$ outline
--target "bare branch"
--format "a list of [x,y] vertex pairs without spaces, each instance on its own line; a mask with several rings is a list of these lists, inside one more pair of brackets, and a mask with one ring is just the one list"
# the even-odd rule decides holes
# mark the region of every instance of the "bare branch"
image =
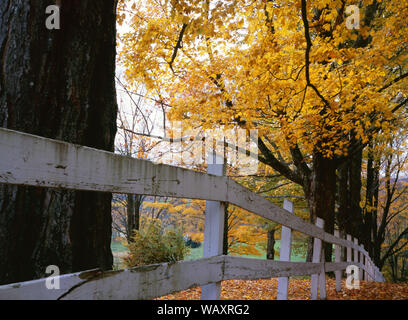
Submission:
[[178,39],[175,47],[174,48],[173,53],[171,59],[169,63],[169,66],[173,73],[174,73],[173,64],[177,56],[178,50],[182,48],[182,42],[185,31],[188,25],[183,23],[181,31],[180,31]]

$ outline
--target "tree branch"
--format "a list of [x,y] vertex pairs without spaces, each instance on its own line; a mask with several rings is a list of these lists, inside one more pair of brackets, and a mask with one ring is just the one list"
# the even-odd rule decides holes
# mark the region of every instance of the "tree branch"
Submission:
[[180,31],[178,39],[175,47],[174,48],[173,53],[171,59],[169,63],[169,66],[173,73],[174,73],[173,66],[173,64],[177,56],[178,50],[182,48],[182,42],[185,31],[188,25],[183,23],[181,31]]
[[394,248],[404,236],[408,234],[408,226],[398,237],[394,242],[388,249],[387,251],[381,259],[381,263],[384,264],[385,260],[390,256],[393,254],[393,250]]
[[383,86],[383,87],[378,90],[379,93],[383,91],[392,85],[401,80],[407,77],[408,77],[408,73],[405,73],[394,79],[387,84]]
[[301,174],[304,179],[309,179],[310,176],[312,172],[311,171],[309,167],[305,161],[304,157],[297,143],[294,147],[290,147],[290,152],[292,156],[293,161],[296,167]]
[[286,165],[282,163],[277,159],[275,157],[265,144],[260,136],[258,139],[258,147],[260,151],[263,155],[265,157],[257,157],[261,160],[260,161],[272,167],[272,168],[280,173],[288,179],[298,184],[303,185],[303,181],[301,176],[296,172],[292,170]]
[[305,36],[307,47],[306,45],[305,56],[305,71],[307,86],[311,87],[315,92],[319,98],[323,101],[326,106],[330,108],[330,104],[329,103],[318,90],[315,86],[315,85],[311,83],[310,78],[310,69],[309,71],[310,63],[310,52],[312,45],[311,39],[309,31],[309,23],[307,19],[307,11],[306,0],[302,0],[301,5],[302,20],[303,20]]

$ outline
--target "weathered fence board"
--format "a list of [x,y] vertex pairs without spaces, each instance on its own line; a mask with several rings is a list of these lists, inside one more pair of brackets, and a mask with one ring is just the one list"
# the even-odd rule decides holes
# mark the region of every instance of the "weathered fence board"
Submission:
[[[352,247],[348,246],[350,247],[347,247],[346,252],[347,250],[347,262],[351,262],[352,260]],[[347,235],[347,239],[350,243],[352,239],[352,236],[348,234]]]
[[[219,282],[228,279],[255,279],[277,277],[287,280],[285,285],[281,280],[282,288],[287,288],[288,276],[305,275],[312,275],[312,298],[317,297],[317,291],[320,286],[320,296],[323,300],[326,296],[325,279],[325,272],[343,270],[349,265],[354,264],[363,270],[365,278],[377,281],[384,281],[382,274],[374,265],[365,249],[352,241],[348,234],[346,240],[325,232],[318,218],[317,225],[311,224],[293,214],[287,205],[282,209],[266,199],[248,190],[231,179],[221,176],[209,166],[209,174],[201,173],[186,169],[122,156],[108,152],[35,136],[6,129],[0,128],[0,183],[8,184],[107,192],[164,196],[208,200],[208,211],[221,213],[222,203],[227,202],[283,225],[282,237],[290,239],[282,242],[282,260],[290,260],[290,242],[291,230],[296,230],[313,237],[315,241],[313,263],[265,260],[220,256],[223,215],[217,214],[215,219],[208,219],[207,234],[211,234],[212,241],[207,242],[205,254],[212,257],[195,260],[160,264],[115,271],[103,272],[95,270],[66,275],[59,277],[61,289],[47,289],[45,285],[48,280],[43,279],[0,286],[0,299],[150,299],[196,286],[203,286],[209,288],[208,284],[218,283],[217,290],[210,290],[206,298],[219,299]],[[332,243],[339,247],[347,247],[347,262],[341,262],[337,257],[335,263],[325,263],[322,259],[322,242]],[[351,255],[354,248],[354,262]]]
[[60,289],[47,289],[46,284],[46,279],[41,279],[0,286],[0,300],[56,300],[61,296],[68,292],[72,288],[86,281],[90,278],[96,276],[99,272],[99,270],[90,270],[71,274],[60,275],[59,280]]
[[[341,270],[337,270],[336,272],[335,270],[336,286],[336,291],[339,292],[341,291],[341,284],[342,276],[342,272]],[[341,246],[337,245],[335,245],[335,262],[337,262],[337,263],[341,261]],[[336,237],[340,237],[340,233],[339,230],[335,230],[334,233],[334,234]]]
[[[360,261],[359,259],[360,264],[364,265],[364,255],[361,251],[360,254]],[[363,278],[364,270],[362,269],[360,269],[359,275],[359,279],[362,280],[363,280]],[[364,248],[364,245],[361,245],[362,248]]]
[[[359,261],[358,257],[359,255],[359,251],[354,249],[353,252],[354,252],[354,256],[353,258],[354,262],[358,262]],[[358,245],[358,239],[354,237],[353,240],[355,245]]]
[[[203,257],[208,257],[217,256],[222,254],[223,244],[224,223],[225,207],[225,203],[216,201],[206,201],[204,234]],[[217,157],[216,153],[210,153],[207,170],[208,173],[218,176],[223,176],[225,173],[226,167],[222,158]],[[221,291],[221,282],[215,282],[201,287],[201,300],[219,300]],[[209,160],[212,156],[212,161]]]
[[[47,289],[45,285],[46,279],[32,281],[0,287],[0,299],[53,299],[96,300],[115,299],[126,300],[135,299],[139,300],[156,298],[174,292],[222,280],[223,273],[224,257],[223,256],[171,263],[157,264],[116,271],[104,272],[99,271],[87,272],[61,276],[61,290]],[[27,290],[18,290],[24,286]]]
[[284,277],[306,275],[310,275],[320,271],[322,267],[322,264],[309,263],[303,262],[289,262],[261,259],[255,259],[229,256],[225,256],[225,267],[223,280],[238,279],[248,280],[265,279],[276,277]]
[[[280,255],[280,261],[290,261],[291,251],[292,233],[290,228],[282,226],[281,232]],[[278,287],[277,300],[288,300],[289,277],[278,277]],[[294,212],[293,203],[284,198],[284,203],[283,208],[288,211],[292,213]]]
[[264,198],[250,191],[227,177],[219,177],[182,168],[161,164],[155,164],[150,161],[123,156],[108,152],[91,148],[31,135],[7,129],[0,128],[0,148],[2,155],[0,159],[0,183],[81,190],[152,195],[228,202],[285,226],[326,242],[347,246],[360,250],[361,248],[352,243],[336,237],[311,224]]
[[[320,292],[320,297],[325,300],[325,282],[322,278],[321,274],[324,273],[324,266],[322,263],[323,267],[318,273],[311,275],[311,299],[315,301],[318,297],[319,290]],[[322,240],[315,237],[313,245],[313,250],[312,263],[320,263],[324,257]],[[324,225],[324,221],[320,218],[316,218],[316,226],[323,229]]]
[[[337,263],[321,263],[289,262],[226,256],[218,256],[209,258],[151,265],[116,271],[103,272],[99,270],[93,270],[60,276],[60,289],[47,289],[46,284],[47,278],[8,285],[0,286],[0,300],[13,299],[36,299],[40,300],[75,299],[87,299],[91,300],[106,299],[151,299],[190,288],[224,280],[238,279],[251,280],[316,274],[324,270],[329,272],[345,268],[352,263],[343,262]],[[366,268],[358,262],[357,267]]]

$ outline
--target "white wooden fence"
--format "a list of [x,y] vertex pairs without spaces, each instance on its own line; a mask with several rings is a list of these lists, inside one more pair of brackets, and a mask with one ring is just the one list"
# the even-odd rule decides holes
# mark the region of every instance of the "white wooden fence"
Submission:
[[[288,299],[289,276],[311,275],[311,299],[326,298],[325,273],[335,271],[337,291],[341,290],[341,273],[350,265],[357,265],[365,280],[384,281],[383,276],[362,246],[348,235],[347,240],[325,232],[322,219],[318,219],[314,226],[293,214],[293,206],[287,199],[282,209],[266,199],[248,190],[223,174],[222,164],[209,164],[207,174],[181,168],[118,155],[108,152],[0,128],[0,183],[8,184],[121,193],[130,193],[207,200],[204,247],[204,258],[190,261],[152,265],[116,271],[91,270],[59,276],[60,289],[46,289],[46,279],[42,279],[0,286],[0,299],[150,299],[197,286],[202,286],[202,299],[219,299],[221,281],[231,279],[255,279],[279,277],[278,299]],[[238,206],[282,225],[281,261],[240,258],[221,255],[224,206],[225,202]],[[313,262],[290,262],[291,235],[293,229],[314,238]],[[323,242],[335,244],[335,262],[324,262]],[[342,247],[347,247],[347,261],[340,261],[340,251]]]

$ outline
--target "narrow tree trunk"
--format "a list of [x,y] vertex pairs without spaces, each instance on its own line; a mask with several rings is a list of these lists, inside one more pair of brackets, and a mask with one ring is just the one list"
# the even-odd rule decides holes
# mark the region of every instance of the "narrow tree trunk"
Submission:
[[126,237],[128,242],[132,242],[132,234],[134,229],[135,231],[135,196],[132,194],[128,194],[127,197],[127,204],[126,208],[127,212],[127,227],[126,225],[127,232]]
[[373,256],[373,232],[374,234],[373,226],[374,196],[375,186],[374,157],[371,142],[368,150],[366,176],[366,199],[363,218],[364,220],[364,241],[365,248],[369,253],[372,258]]
[[127,214],[127,223],[126,230],[127,232],[126,237],[128,242],[134,241],[132,239],[133,232],[136,230],[139,230],[140,220],[140,208],[143,202],[143,196],[131,194],[127,194],[127,204],[126,208]]
[[[343,239],[345,239],[348,232],[348,222],[350,218],[349,216],[350,210],[350,202],[348,196],[349,196],[348,189],[349,189],[348,184],[348,170],[347,163],[345,163],[338,168],[338,189],[337,193],[338,197],[337,198],[338,204],[337,217],[337,221],[340,234]],[[344,246],[341,253],[342,259],[341,261],[345,261],[346,255],[346,249]]]
[[140,210],[144,200],[144,196],[138,195],[137,194],[135,204],[134,221],[134,228],[135,230],[139,230],[140,226]]
[[270,229],[272,230],[268,230],[267,235],[267,244],[266,257],[267,259],[274,260],[275,256],[275,252],[274,248],[275,242],[275,229]]
[[223,255],[228,255],[228,250],[229,246],[228,241],[228,232],[229,228],[228,221],[228,203],[225,203],[224,210],[224,223],[223,242]]
[[343,231],[345,235],[346,234],[351,234],[351,223],[352,219],[351,214],[351,204],[350,195],[349,188],[350,190],[349,181],[349,165],[346,161],[338,170],[338,214],[337,218],[339,225],[339,229]]
[[[116,36],[115,23],[116,0],[63,0],[61,7],[61,30],[49,30],[45,27],[46,7],[51,4],[49,0],[1,0],[0,5],[0,126],[33,134],[57,139],[106,150],[113,151],[114,138],[116,131],[116,116],[117,108],[114,79],[115,69],[115,48]],[[111,234],[111,194],[105,193],[68,191],[51,189],[2,185],[0,189],[0,284],[28,280],[44,276],[46,267],[52,264],[57,265],[63,273],[99,267],[105,269],[111,269],[113,260],[110,248]]]
[[376,165],[374,171],[374,182],[375,186],[374,193],[374,202],[373,207],[375,208],[373,212],[371,230],[373,240],[372,251],[372,255],[375,263],[377,267],[381,269],[382,265],[380,267],[381,259],[381,246],[382,240],[380,241],[378,233],[378,226],[377,217],[378,213],[379,195],[379,168],[380,166],[379,161],[376,161]]
[[389,258],[389,260],[390,264],[392,273],[392,278],[393,282],[397,282],[398,280],[398,255],[394,255]]

